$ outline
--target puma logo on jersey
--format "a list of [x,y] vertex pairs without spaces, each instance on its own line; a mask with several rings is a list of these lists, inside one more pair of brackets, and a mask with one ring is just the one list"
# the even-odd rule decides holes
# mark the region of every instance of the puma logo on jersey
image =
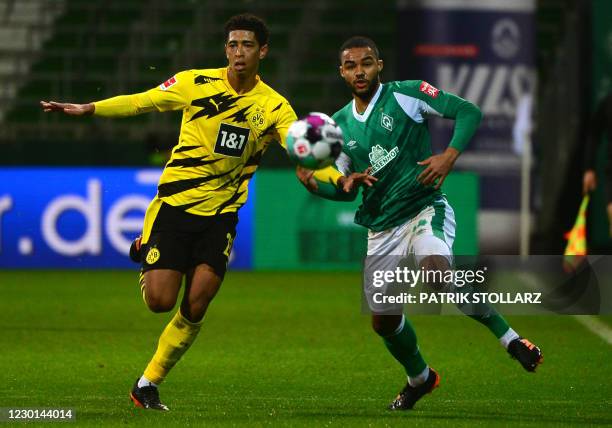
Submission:
[[225,92],[221,92],[210,96],[193,100],[191,104],[194,107],[201,107],[201,110],[194,114],[190,120],[192,121],[202,117],[210,118],[230,110],[236,107],[236,102],[244,96],[234,96]]

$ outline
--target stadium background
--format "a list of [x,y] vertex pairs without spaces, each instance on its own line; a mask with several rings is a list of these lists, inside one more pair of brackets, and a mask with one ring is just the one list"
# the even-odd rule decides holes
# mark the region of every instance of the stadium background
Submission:
[[[133,265],[125,257],[130,239],[139,232],[144,207],[155,192],[155,179],[178,135],[179,113],[151,114],[122,120],[80,119],[41,113],[39,99],[83,102],[150,89],[181,69],[215,67],[224,65],[222,25],[230,15],[247,11],[263,16],[271,27],[270,53],[260,69],[264,80],[289,99],[299,116],[311,111],[334,112],[350,99],[337,73],[337,48],[349,35],[368,35],[378,43],[385,63],[383,79],[421,79],[477,102],[485,111],[485,121],[469,150],[461,158],[444,188],[458,213],[457,254],[518,254],[520,250],[521,165],[529,137],[533,159],[529,173],[529,254],[560,254],[580,201],[583,150],[589,118],[597,101],[612,88],[612,4],[605,0],[579,1],[565,0],[456,1],[238,0],[232,2],[136,0],[0,0],[0,293],[0,329],[4,351],[0,356],[8,381],[0,396],[0,405],[75,405],[86,420],[110,423],[129,416],[116,386],[139,371],[164,321],[148,315],[139,303]],[[212,412],[214,423],[245,422],[325,423],[334,402],[316,399],[344,393],[341,386],[329,387],[320,371],[311,380],[327,393],[305,384],[293,385],[312,400],[305,405],[279,401],[271,380],[254,385],[245,399],[254,409],[244,415],[232,401],[241,394],[238,377],[227,373],[228,367],[253,380],[262,372],[270,376],[311,375],[312,369],[329,368],[330,358],[347,363],[337,381],[351,373],[361,382],[372,382],[366,362],[356,362],[348,347],[376,360],[384,357],[358,310],[358,272],[365,245],[365,232],[351,224],[355,204],[332,204],[310,196],[295,182],[292,167],[282,150],[274,148],[267,153],[250,190],[251,199],[243,211],[231,269],[252,271],[230,273],[210,322],[212,332],[193,348],[201,357],[185,361],[173,387],[178,396],[179,385],[208,391],[176,405],[187,423]],[[456,418],[467,417],[480,424],[542,421],[553,426],[562,423],[611,423],[610,402],[608,347],[598,336],[584,336],[584,327],[566,317],[518,318],[516,324],[540,336],[543,348],[562,349],[565,341],[579,340],[602,374],[584,375],[567,403],[559,401],[555,392],[567,387],[562,373],[581,363],[577,352],[553,362],[548,380],[536,379],[543,396],[527,395],[535,404],[524,419],[510,414],[483,414],[481,407],[496,404],[473,384],[464,392],[466,380],[473,380],[479,363],[500,370],[511,379],[519,379],[509,363],[499,368],[494,357],[454,361],[451,349],[435,349],[437,339],[467,352],[482,332],[462,321],[416,317],[417,331],[437,330],[422,340],[460,373],[447,391],[481,397],[473,404],[463,397],[434,403],[417,417],[433,422],[436,403]],[[350,384],[359,405],[328,419],[333,422],[350,421],[354,410],[362,423],[393,423],[381,414],[359,413],[374,399],[393,395],[398,373],[390,370],[373,374],[380,397],[372,397],[363,384]],[[611,247],[600,185],[589,213],[589,242],[594,253],[606,253]],[[531,100],[534,109],[525,116],[533,121],[532,133],[515,127],[518,105]],[[523,390],[495,381],[488,385],[509,401]],[[300,339],[288,339],[281,330],[262,334],[262,329],[286,323]],[[324,345],[313,325],[322,325],[339,347]],[[236,348],[241,337],[249,343],[229,361],[220,347]],[[204,387],[188,373],[200,369],[212,374]],[[450,130],[436,121],[431,128],[439,143]],[[89,395],[90,382],[79,378],[102,377],[100,389]],[[207,414],[195,410],[203,399],[215,402]],[[241,331],[226,326],[236,320],[252,326]],[[289,343],[280,357],[265,352]],[[114,355],[91,344],[96,341],[107,343]],[[548,403],[549,412],[538,412],[536,403]],[[101,415],[108,404],[122,409]],[[38,387],[41,376],[51,378],[45,387]],[[75,376],[58,375],[74,366]],[[589,391],[595,383],[604,397]],[[136,334],[122,336],[123,325]],[[554,336],[560,329],[567,333],[564,339]],[[254,364],[245,368],[247,354]],[[606,158],[602,145],[598,159]],[[235,339],[221,336],[227,330]],[[357,324],[360,330],[346,335]]]

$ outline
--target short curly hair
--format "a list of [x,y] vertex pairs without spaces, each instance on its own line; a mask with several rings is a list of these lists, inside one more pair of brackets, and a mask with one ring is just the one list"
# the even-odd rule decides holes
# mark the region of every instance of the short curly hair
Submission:
[[269,39],[269,30],[267,24],[260,18],[252,14],[245,13],[233,16],[227,21],[224,28],[225,34],[225,40],[227,41],[231,31],[240,30],[252,31],[255,35],[255,37],[261,47],[267,44]]
[[341,46],[338,51],[340,63],[342,59],[342,54],[344,50],[356,47],[367,47],[371,48],[375,55],[378,60],[380,57],[380,52],[377,46],[373,40],[367,37],[363,36],[353,36],[345,41]]

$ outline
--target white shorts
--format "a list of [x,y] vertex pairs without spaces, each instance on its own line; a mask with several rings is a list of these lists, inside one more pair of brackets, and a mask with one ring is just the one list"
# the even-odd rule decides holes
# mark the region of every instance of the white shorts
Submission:
[[368,231],[368,246],[364,272],[364,291],[370,310],[377,313],[398,312],[398,307],[387,303],[378,305],[373,297],[374,293],[389,294],[388,288],[394,284],[386,284],[381,287],[374,287],[372,283],[372,271],[394,271],[398,266],[407,264],[418,268],[421,262],[425,257],[435,255],[444,256],[452,267],[453,263],[452,248],[455,236],[455,222],[454,211],[443,196],[426,207],[413,218],[403,224],[387,230],[376,232]]

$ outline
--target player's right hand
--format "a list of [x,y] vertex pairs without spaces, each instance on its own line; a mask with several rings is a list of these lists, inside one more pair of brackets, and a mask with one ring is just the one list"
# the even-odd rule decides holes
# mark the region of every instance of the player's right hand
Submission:
[[586,171],[585,172],[583,176],[583,194],[585,195],[595,190],[597,183],[596,174],[594,170],[590,169]]
[[318,184],[313,176],[315,171],[304,168],[300,166],[297,166],[296,175],[301,183],[311,192],[316,192],[318,189]]
[[40,101],[40,104],[44,112],[50,112],[57,111],[62,112],[69,115],[80,116],[93,114],[95,108],[93,103],[84,104],[62,103],[57,102],[53,101]]
[[343,192],[349,193],[358,188],[359,186],[364,185],[368,187],[372,187],[373,185],[379,179],[370,174],[373,168],[369,167],[362,173],[352,173],[345,177],[341,177],[338,181],[338,185],[345,191]]

